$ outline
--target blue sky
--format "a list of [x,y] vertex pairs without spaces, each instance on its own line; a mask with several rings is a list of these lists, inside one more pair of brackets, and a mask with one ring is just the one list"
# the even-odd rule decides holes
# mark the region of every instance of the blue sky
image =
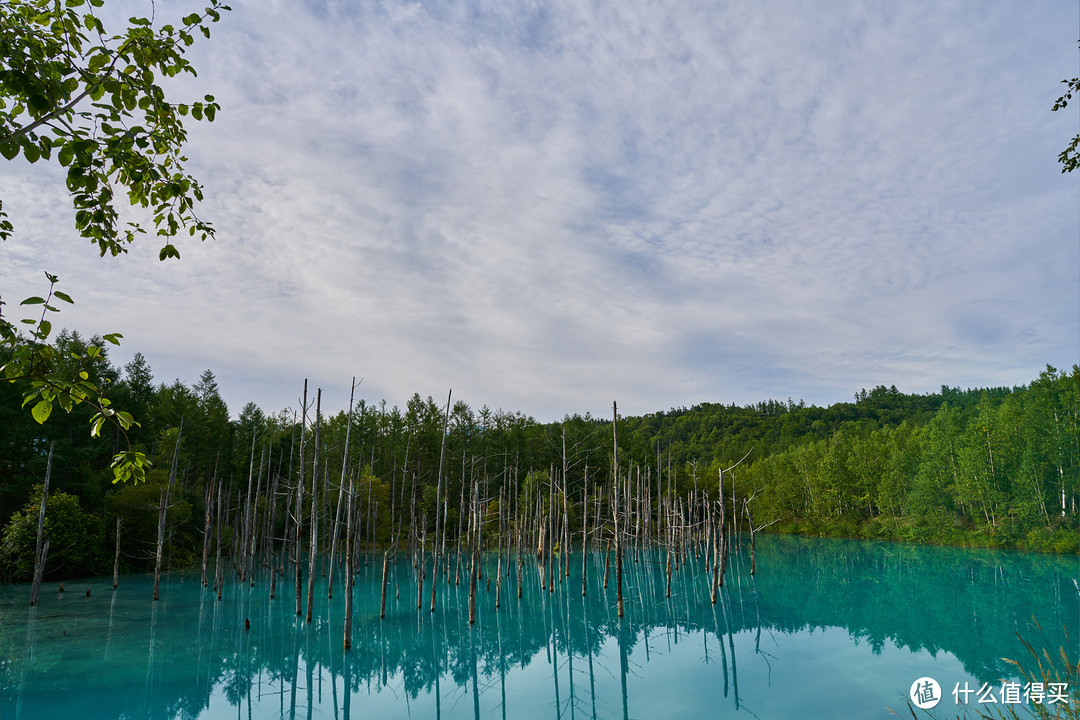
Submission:
[[[44,166],[6,163],[0,187],[17,234],[0,248],[0,290],[9,301],[43,291],[43,270],[57,274],[76,302],[62,323],[87,333],[120,331],[126,338],[114,361],[144,352],[158,381],[194,381],[210,367],[234,413],[250,399],[269,412],[294,406],[306,376],[332,407],[346,406],[350,377],[363,377],[362,397],[402,405],[413,392],[518,411],[546,420],[577,412],[638,414],[706,401],[743,404],[788,396],[819,404],[848,400],[859,388],[894,384],[905,392],[1027,383],[1048,363],[1067,368],[1080,358],[1080,178],[1061,174],[1055,158],[1078,128],[1076,111],[1049,112],[1063,78],[1077,75],[1080,14],[1075,2],[641,2],[353,3],[235,0],[212,35],[190,51],[200,76],[173,87],[177,101],[214,93],[223,107],[214,123],[191,124],[187,155],[208,193],[199,213],[216,224],[216,241],[180,242],[181,262],[158,263],[156,244],[147,241],[121,258],[98,258],[94,247],[75,236],[61,173]],[[199,6],[174,0],[156,5],[158,22],[176,19]],[[118,17],[148,13],[149,2],[109,0]]]

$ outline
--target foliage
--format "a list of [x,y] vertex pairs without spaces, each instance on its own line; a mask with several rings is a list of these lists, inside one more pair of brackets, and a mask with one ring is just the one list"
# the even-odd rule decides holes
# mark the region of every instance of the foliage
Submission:
[[[60,578],[93,574],[102,570],[100,524],[94,516],[85,512],[76,497],[63,491],[54,491],[48,496],[44,525],[45,537],[50,542],[44,578]],[[4,528],[0,548],[0,576],[9,581],[27,581],[33,574],[38,519],[42,486],[36,485],[31,488],[31,496],[38,498],[28,503],[22,511],[14,514]]]
[[[1062,172],[1070,172],[1080,166],[1080,132],[1071,141],[1069,145],[1060,154],[1058,159],[1062,166]],[[1065,93],[1055,101],[1051,111],[1063,110],[1075,94],[1080,94],[1080,78],[1073,78],[1060,81],[1067,86]]]
[[[1027,386],[908,395],[884,386],[857,393],[854,401],[824,408],[774,400],[747,407],[710,404],[619,420],[619,471],[631,497],[647,498],[652,512],[665,497],[684,503],[696,491],[718,500],[717,474],[753,452],[725,478],[725,505],[747,499],[756,525],[778,532],[1070,553],[1078,552],[1077,506],[1080,501],[1080,367],[1068,373],[1049,367]],[[10,388],[0,383],[0,524],[35,499],[33,486],[41,480],[49,442],[57,442],[51,487],[77,497],[85,513],[106,529],[108,554],[116,518],[123,521],[122,551],[127,569],[145,569],[156,541],[157,508],[181,422],[184,428],[167,522],[165,557],[178,565],[201,557],[208,489],[213,512],[221,487],[223,551],[236,551],[230,535],[242,536],[249,495],[255,524],[272,527],[279,552],[292,531],[302,436],[305,444],[303,532],[307,538],[313,489],[323,540],[334,522],[341,478],[354,482],[359,542],[405,540],[411,526],[431,537],[436,515],[436,490],[443,439],[443,408],[430,397],[412,396],[404,408],[358,400],[351,417],[344,412],[321,418],[317,459],[311,412],[267,414],[250,402],[232,421],[213,372],[207,370],[193,383],[154,384],[152,370],[142,355],[122,369],[113,367],[104,351],[87,360],[85,348],[98,342],[61,331],[54,339],[59,377],[86,379],[143,413],[142,425],[130,428],[131,448],[159,464],[140,484],[113,485],[109,448],[82,431],[95,409],[86,402],[40,426],[29,413],[12,411]],[[518,413],[482,408],[477,412],[459,400],[451,409],[442,474],[450,542],[456,542],[463,489],[467,504],[476,482],[484,504],[484,538],[496,537],[499,498],[531,518],[546,511],[553,490],[557,513],[567,504],[571,533],[580,530],[587,472],[590,526],[611,519],[612,439],[610,420],[576,416],[545,425]]]
[[[81,235],[97,244],[101,253],[119,254],[144,228],[133,222],[120,232],[114,185],[122,187],[132,205],[151,209],[158,236],[167,240],[160,253],[161,259],[180,256],[169,240],[182,228],[204,239],[214,233],[211,226],[194,215],[194,202],[203,198],[202,186],[185,171],[181,150],[187,136],[183,121],[185,116],[212,121],[219,107],[211,95],[191,104],[169,102],[161,81],[195,70],[183,55],[199,33],[209,38],[209,27],[228,7],[215,0],[201,13],[189,14],[177,25],[154,26],[150,18],[133,17],[120,33],[106,28],[96,11],[105,0],[11,0],[0,4],[0,153],[9,161],[20,155],[29,163],[55,158],[67,171],[67,183],[75,210],[75,226]],[[0,206],[0,239],[7,239],[13,231]]]
[[[77,350],[70,348],[64,353],[60,344],[52,344],[49,340],[52,329],[49,313],[59,312],[53,301],[74,302],[67,294],[55,289],[58,277],[47,274],[51,286],[45,298],[29,297],[21,305],[42,307],[41,316],[36,320],[26,317],[21,323],[31,326],[29,337],[19,334],[13,325],[0,318],[0,350],[3,363],[0,367],[0,378],[10,383],[19,383],[23,386],[22,406],[31,405],[31,415],[38,424],[44,424],[57,406],[69,413],[83,402],[97,410],[89,420],[91,437],[98,437],[106,421],[113,420],[122,432],[137,424],[129,412],[113,410],[111,401],[104,395],[100,384],[91,378],[92,365],[104,357],[101,343],[87,344]],[[149,463],[143,454],[133,450],[116,453],[113,459],[114,482],[143,479]],[[103,336],[105,341],[118,346],[121,335],[114,333]],[[66,373],[65,366],[87,367]]]
[[757,516],[766,521],[778,518],[788,531],[964,545],[1022,548],[1055,552],[1078,552],[1076,504],[1080,478],[1080,368],[1070,375],[1049,366],[1029,387],[1006,392],[976,392],[977,400],[953,395],[923,424],[905,421],[895,428],[845,422],[826,440],[816,440],[775,453],[750,465],[740,476],[746,494],[759,491]]
[[[10,0],[0,3],[0,155],[10,161],[21,155],[28,163],[54,159],[67,170],[66,184],[75,210],[74,223],[79,234],[97,244],[101,254],[119,255],[145,227],[132,221],[121,232],[115,194],[122,187],[131,205],[150,210],[157,236],[165,241],[158,258],[180,257],[171,240],[182,228],[204,240],[213,234],[213,227],[195,214],[195,202],[203,198],[202,186],[186,172],[181,151],[187,137],[183,117],[212,121],[219,107],[210,94],[195,103],[170,103],[161,83],[164,79],[195,71],[184,55],[199,33],[208,38],[211,26],[228,7],[215,0],[202,12],[185,16],[178,25],[154,26],[152,19],[134,16],[120,33],[107,29],[96,11],[104,4],[99,0]],[[71,297],[55,289],[57,278],[51,274],[48,297],[28,297],[22,305],[43,305],[41,318],[21,320],[32,327],[27,337],[18,332],[17,325],[3,315],[0,301],[0,349],[6,355],[0,378],[25,384],[23,406],[30,405],[33,419],[44,424],[56,406],[68,412],[84,402],[98,409],[90,420],[91,434],[97,436],[106,420],[114,420],[123,432],[135,425],[131,414],[117,411],[85,371],[68,378],[57,373],[58,351],[49,341],[54,300],[71,303]],[[144,456],[131,449],[114,456],[114,481],[142,479],[149,464]],[[7,240],[14,231],[0,200],[0,240]],[[91,360],[101,354],[101,346],[88,346],[83,360]],[[120,334],[105,334],[104,340],[117,345]]]

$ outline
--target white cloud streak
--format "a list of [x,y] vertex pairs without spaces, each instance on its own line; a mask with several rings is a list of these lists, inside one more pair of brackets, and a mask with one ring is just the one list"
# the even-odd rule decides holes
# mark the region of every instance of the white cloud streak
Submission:
[[[568,412],[606,413],[612,399],[634,414],[703,401],[744,403],[787,395],[823,404],[845,399],[860,387],[894,383],[905,391],[1026,382],[1046,363],[1075,363],[1079,346],[1078,187],[1054,163],[1076,119],[1047,112],[1061,78],[1075,67],[1075,8],[1060,2],[986,3],[799,3],[384,3],[363,5],[241,1],[193,52],[200,76],[176,86],[187,97],[211,91],[223,105],[216,123],[192,127],[189,155],[209,194],[201,212],[218,226],[218,239],[204,246],[182,245],[183,262],[159,265],[151,242],[119,260],[97,260],[73,238],[58,174],[12,163],[0,183],[19,236],[0,249],[4,297],[31,293],[42,268],[61,274],[81,304],[64,319],[88,330],[126,332],[128,352],[144,351],[161,381],[213,368],[234,412],[249,399],[272,411],[292,403],[304,376],[345,397],[349,375],[364,375],[367,397],[402,404],[413,391],[440,396],[448,385],[466,400],[554,419]],[[158,4],[158,16],[183,12],[182,3]]]

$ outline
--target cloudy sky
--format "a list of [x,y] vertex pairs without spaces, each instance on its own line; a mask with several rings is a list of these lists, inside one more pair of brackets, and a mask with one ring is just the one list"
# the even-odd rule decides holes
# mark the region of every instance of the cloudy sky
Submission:
[[[146,354],[157,381],[192,383],[212,368],[233,414],[251,400],[270,412],[295,406],[305,377],[324,390],[327,406],[345,407],[351,376],[363,377],[362,397],[403,405],[413,392],[524,412],[546,421],[577,412],[638,414],[706,401],[743,404],[790,397],[821,405],[850,399],[859,388],[895,384],[904,392],[1027,383],[1048,363],[1065,368],[1080,360],[1080,176],[1061,174],[1055,158],[1078,128],[1077,112],[1049,112],[1063,78],[1077,75],[1080,20],[1075,0],[659,2],[313,2],[302,0],[232,0],[233,9],[189,55],[200,76],[173,86],[176,102],[214,93],[223,107],[214,123],[191,123],[187,155],[208,196],[199,213],[217,226],[215,241],[180,241],[181,261],[159,263],[152,239],[119,258],[103,258],[75,233],[62,175],[55,167],[1,161],[0,189],[17,234],[0,248],[0,291],[9,303],[47,289],[42,271],[54,272],[77,302],[61,323],[86,333],[119,331],[126,337],[113,361]],[[156,19],[174,21],[199,5],[157,0]],[[148,13],[148,2],[109,0],[118,17]]]

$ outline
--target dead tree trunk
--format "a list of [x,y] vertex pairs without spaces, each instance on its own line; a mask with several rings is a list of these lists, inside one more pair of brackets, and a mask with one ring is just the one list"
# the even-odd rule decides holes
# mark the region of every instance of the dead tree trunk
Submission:
[[122,524],[122,518],[118,517],[116,519],[116,536],[114,561],[113,580],[113,588],[118,589],[119,575],[120,545],[121,528]]
[[40,587],[44,571],[48,548],[48,541],[43,540],[44,534],[44,524],[54,448],[55,439],[50,444],[39,514],[35,547],[35,561],[33,579],[29,604],[33,606],[37,604]]
[[444,419],[440,455],[439,469],[437,477],[437,488],[435,508],[436,518],[436,523],[434,539],[434,548],[430,611],[434,612],[436,607],[437,581],[440,555],[439,545],[440,533],[440,525],[439,506],[442,490],[442,478],[444,463],[446,438],[451,404],[452,388],[448,393],[448,397]]
[[217,523],[216,534],[217,538],[216,547],[215,574],[215,588],[217,592],[217,600],[221,601],[223,590],[223,570],[221,554],[221,521],[222,511],[223,481],[219,479],[217,491],[216,525]]
[[307,601],[306,622],[311,623],[313,616],[313,602],[315,578],[315,568],[317,555],[318,521],[317,485],[321,420],[321,387],[317,391],[316,414],[315,447],[313,453],[311,497],[311,523],[310,532],[311,538],[309,556],[309,567]]
[[[344,582],[345,598],[344,647],[347,650],[351,648],[352,619],[353,609],[353,583],[354,575],[353,528],[354,503],[355,491],[353,480],[350,476],[346,516],[345,578]],[[348,687],[345,692],[349,692]]]
[[307,412],[307,388],[308,382],[306,378],[304,384],[301,415],[301,427],[299,453],[299,470],[297,482],[297,491],[294,509],[295,518],[294,547],[296,610],[296,615],[300,617],[303,613],[302,580],[302,549],[303,497],[305,462],[304,456]]
[[585,597],[587,592],[587,561],[588,517],[589,512],[588,505],[588,464],[586,459],[584,470],[584,485],[582,505],[582,567],[581,571],[582,577],[582,597]]
[[613,401],[613,468],[614,490],[615,495],[613,511],[615,543],[617,599],[618,616],[622,617],[624,613],[623,600],[623,582],[622,549],[619,518],[620,512],[619,473],[617,435],[617,404]]
[[[208,582],[207,574],[211,537],[210,531],[212,516],[213,479],[207,485],[204,496],[205,515],[204,528],[204,542],[201,569],[201,584],[206,589]],[[117,530],[117,551],[119,547],[119,524]]]
[[180,444],[182,439],[183,419],[181,420],[173,455],[168,484],[162,491],[160,497],[154,578],[153,593],[153,600],[157,601],[159,597],[159,588],[163,551],[167,509],[169,498],[176,476]]
[[354,376],[352,380],[346,430],[345,444],[343,452],[343,458],[337,506],[335,512],[335,519],[332,532],[330,547],[330,566],[328,582],[328,598],[333,599],[333,578],[335,567],[335,558],[340,526],[341,514],[346,473],[349,457],[349,446],[356,381]]

